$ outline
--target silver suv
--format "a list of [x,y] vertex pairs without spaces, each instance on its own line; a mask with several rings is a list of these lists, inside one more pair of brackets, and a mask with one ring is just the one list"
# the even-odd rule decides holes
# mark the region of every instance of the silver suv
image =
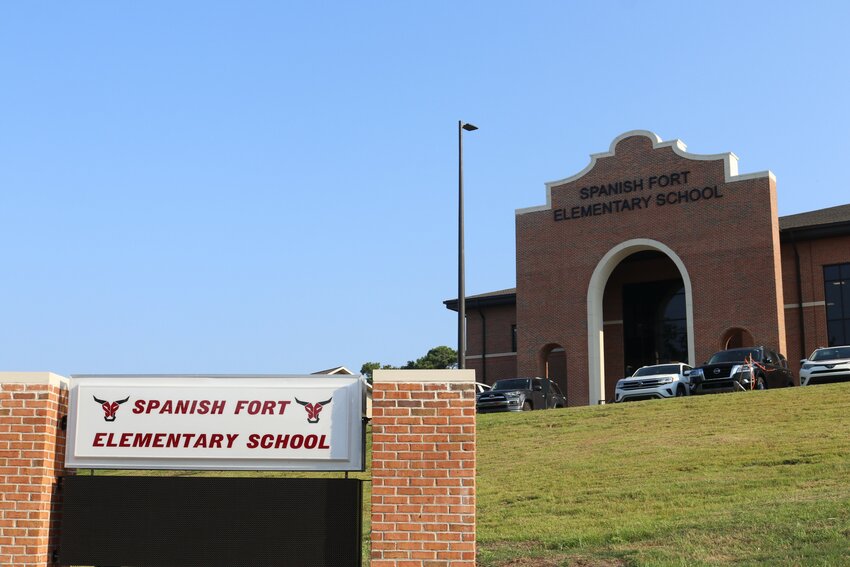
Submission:
[[615,393],[615,402],[619,402],[650,399],[657,399],[690,395],[691,391],[689,377],[691,367],[683,363],[676,363],[645,366],[636,370],[632,376],[622,379],[617,382]]

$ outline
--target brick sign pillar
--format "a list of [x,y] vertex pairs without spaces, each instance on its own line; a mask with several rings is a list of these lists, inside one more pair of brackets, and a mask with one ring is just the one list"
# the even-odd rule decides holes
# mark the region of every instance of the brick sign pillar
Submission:
[[476,501],[475,486],[476,446],[474,370],[375,370],[373,388],[372,449],[372,508],[371,567],[475,567],[475,513]]
[[58,513],[57,478],[64,473],[65,432],[60,426],[60,419],[67,414],[67,379],[48,372],[0,372],[0,565],[20,567],[45,567],[52,564],[52,555],[58,545]]

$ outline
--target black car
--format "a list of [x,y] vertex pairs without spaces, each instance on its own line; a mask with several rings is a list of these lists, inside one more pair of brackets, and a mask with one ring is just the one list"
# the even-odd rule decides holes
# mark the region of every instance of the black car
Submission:
[[513,411],[527,411],[541,409],[562,408],[566,406],[566,399],[558,386],[551,380],[540,378],[513,378],[499,380],[494,383],[492,389],[478,395],[476,401],[476,409],[479,413]]
[[689,376],[693,393],[698,394],[766,389],[779,387],[794,386],[795,382],[793,373],[788,367],[787,361],[784,356],[769,348],[761,346],[725,350],[716,353],[702,366],[692,370]]

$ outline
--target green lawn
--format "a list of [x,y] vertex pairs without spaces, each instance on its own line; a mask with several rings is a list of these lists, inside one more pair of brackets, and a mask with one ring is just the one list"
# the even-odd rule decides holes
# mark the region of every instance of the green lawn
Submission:
[[802,388],[672,399],[521,414],[491,414],[478,416],[478,541],[480,565],[582,565],[850,565],[850,383]]

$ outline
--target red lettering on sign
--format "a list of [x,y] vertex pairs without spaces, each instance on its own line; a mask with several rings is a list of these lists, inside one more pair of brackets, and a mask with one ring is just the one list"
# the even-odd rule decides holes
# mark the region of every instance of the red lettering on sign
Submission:
[[136,434],[133,445],[133,447],[147,447],[150,445],[153,435],[150,433],[146,433],[142,434]]
[[250,434],[246,446],[249,449],[311,449],[331,449],[327,441],[327,435],[307,434],[309,435],[296,434],[292,435],[288,434]]
[[239,415],[244,411],[251,415],[284,415],[287,406],[292,402],[289,400],[240,400],[236,402],[234,414]]

